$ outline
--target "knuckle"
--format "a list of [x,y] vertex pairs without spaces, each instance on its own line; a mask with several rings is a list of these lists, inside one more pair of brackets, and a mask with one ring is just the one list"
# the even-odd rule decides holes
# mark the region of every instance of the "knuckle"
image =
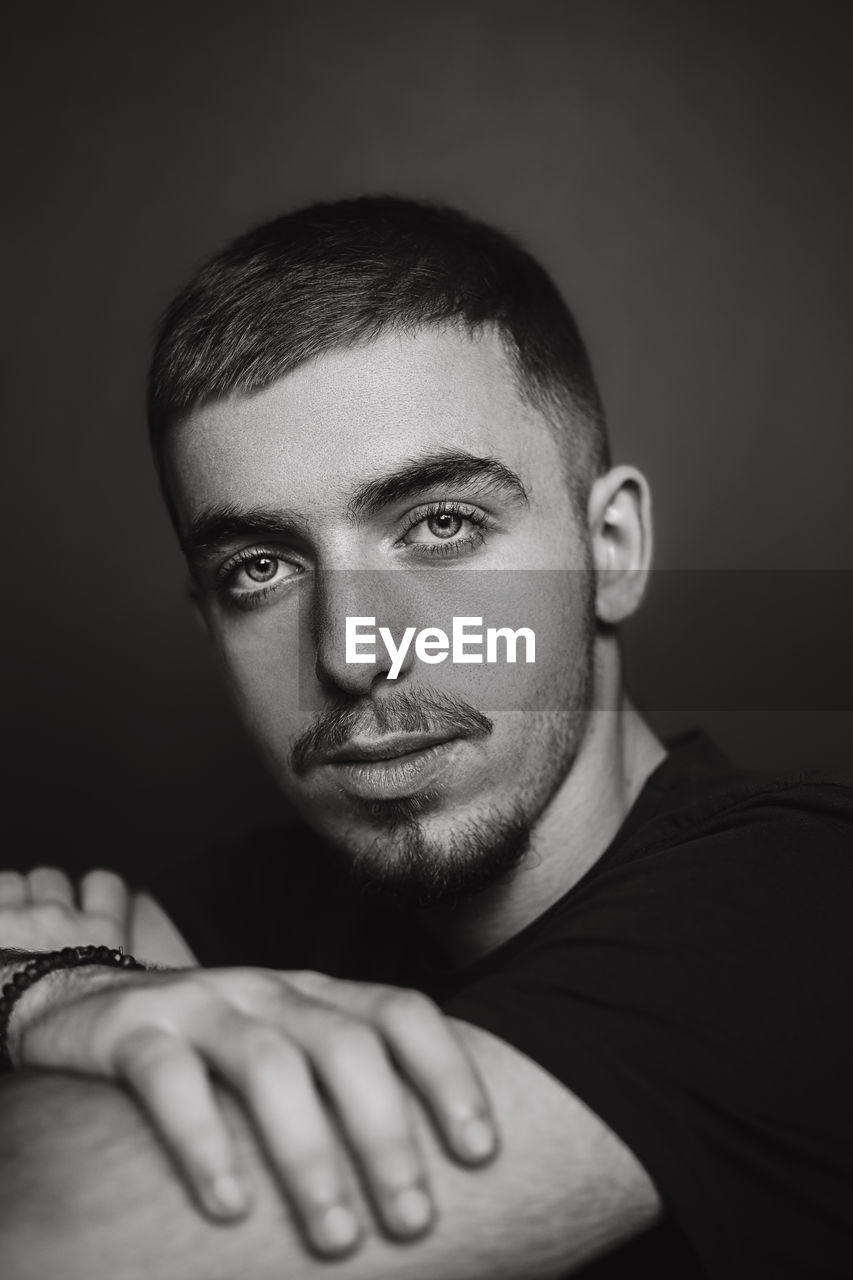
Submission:
[[345,1067],[356,1061],[374,1057],[379,1047],[379,1041],[373,1029],[365,1023],[344,1015],[332,1014],[324,1019],[324,1024],[317,1036],[316,1045],[318,1054],[329,1064]]
[[141,989],[138,994],[142,996],[144,990],[157,1002],[168,1001],[169,1005],[177,1011],[186,1012],[204,1011],[215,1016],[226,1011],[230,1007],[213,976],[200,970],[178,971],[170,976],[160,987]]
[[310,1077],[307,1064],[299,1048],[274,1028],[250,1032],[239,1047],[233,1061],[232,1069],[234,1077],[240,1088],[253,1097],[302,1089]]
[[273,1066],[278,1070],[287,1067],[293,1069],[299,1057],[295,1049],[275,1027],[259,1024],[250,1024],[242,1036],[242,1051],[250,1066],[261,1069]]
[[311,1012],[309,1044],[316,1056],[333,1059],[360,1049],[365,1030],[370,1030],[364,1023],[341,1010],[326,1006],[313,1006]]
[[199,971],[199,981],[218,991],[225,992],[235,1005],[245,1011],[261,1006],[266,1007],[280,1001],[284,993],[283,984],[276,974],[268,970],[257,968],[242,967],[212,972]]
[[181,971],[181,974],[173,979],[173,989],[186,998],[196,1002],[200,1001],[225,1002],[222,985],[217,971],[197,970]]
[[319,995],[327,991],[332,980],[326,975],[318,971],[307,969],[300,970],[289,970],[284,977],[288,988],[295,988],[298,993],[305,995]]
[[378,1019],[384,1025],[390,1028],[409,1025],[413,1022],[427,1020],[434,1022],[438,1013],[437,1005],[426,994],[410,989],[390,989],[380,997],[378,1008]]

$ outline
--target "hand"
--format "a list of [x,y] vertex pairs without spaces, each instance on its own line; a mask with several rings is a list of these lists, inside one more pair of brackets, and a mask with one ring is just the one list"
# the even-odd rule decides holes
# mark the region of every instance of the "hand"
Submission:
[[128,940],[130,899],[127,888],[119,876],[107,871],[96,870],[88,873],[80,882],[79,897],[67,875],[57,868],[41,866],[25,874],[12,871],[0,871],[0,947],[30,951],[48,951],[67,946],[94,944],[127,948]]
[[351,1174],[344,1152],[349,1149],[378,1223],[395,1238],[419,1236],[431,1223],[433,1212],[422,1159],[416,1145],[407,1084],[415,1087],[451,1156],[467,1164],[479,1164],[494,1152],[495,1143],[488,1103],[472,1066],[450,1024],[424,995],[396,988],[337,982],[317,974],[238,969],[145,973],[103,970],[96,988],[86,991],[84,978],[91,970],[79,969],[55,976],[66,981],[63,998],[40,1004],[34,1017],[24,1020],[12,1049],[20,1063],[121,1079],[137,1094],[201,1203],[214,1217],[236,1217],[248,1209],[247,1191],[234,1164],[232,1145],[208,1075],[212,1071],[236,1091],[254,1122],[310,1245],[326,1255],[345,1252],[357,1243],[361,1229],[350,1188]]

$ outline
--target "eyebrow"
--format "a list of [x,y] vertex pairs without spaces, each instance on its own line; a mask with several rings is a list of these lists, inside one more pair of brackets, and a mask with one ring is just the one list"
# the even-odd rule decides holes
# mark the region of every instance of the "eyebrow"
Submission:
[[[516,502],[527,504],[529,500],[526,488],[517,474],[496,458],[478,456],[462,451],[446,450],[416,457],[389,473],[361,483],[348,501],[347,512],[350,519],[359,521],[376,514],[389,505],[440,485],[467,487],[500,494]],[[241,508],[227,504],[214,504],[203,509],[180,539],[181,549],[191,564],[209,557],[231,542],[254,538],[306,541],[309,536],[305,521],[291,510],[271,507]]]
[[278,508],[259,507],[244,510],[231,504],[214,504],[203,509],[179,540],[182,551],[191,563],[212,555],[223,546],[235,541],[256,538],[274,538],[290,540],[306,540],[307,532],[304,522],[294,513]]
[[464,451],[446,450],[416,457],[389,474],[362,483],[350,499],[347,510],[351,519],[362,519],[376,513],[392,503],[440,485],[477,487],[527,504],[529,499],[526,488],[517,474],[496,458],[477,456]]

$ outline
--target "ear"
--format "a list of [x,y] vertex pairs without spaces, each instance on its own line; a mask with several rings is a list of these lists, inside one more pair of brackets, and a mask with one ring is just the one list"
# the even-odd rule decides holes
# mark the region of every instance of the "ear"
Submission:
[[597,574],[596,615],[599,621],[608,625],[619,624],[636,610],[644,596],[652,555],[652,531],[651,498],[648,482],[639,470],[629,466],[618,466],[596,479],[591,489],[588,511],[589,528],[593,558]]

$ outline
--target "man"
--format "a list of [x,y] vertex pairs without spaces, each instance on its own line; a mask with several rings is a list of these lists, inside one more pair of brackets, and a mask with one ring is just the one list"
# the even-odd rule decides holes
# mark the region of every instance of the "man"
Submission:
[[[599,396],[574,322],[542,268],[507,238],[452,211],[386,198],[304,209],[248,234],[206,264],[166,313],[152,367],[148,416],[162,488],[190,569],[196,608],[221,658],[243,720],[302,823],[212,855],[134,900],[129,934],[123,885],[105,872],[88,876],[76,901],[64,877],[48,868],[3,880],[7,947],[129,942],[140,958],[167,966],[146,974],[93,965],[54,969],[6,997],[10,1057],[20,1073],[4,1080],[1,1117],[3,1250],[9,1276],[317,1277],[331,1267],[342,1277],[526,1277],[570,1275],[849,1276],[853,1267],[853,1128],[847,895],[853,884],[850,795],[841,787],[747,778],[697,735],[666,752],[622,689],[618,625],[638,607],[652,551],[648,485],[636,468],[610,465]],[[494,622],[494,645],[471,629]],[[7,952],[7,978],[27,958]]]

